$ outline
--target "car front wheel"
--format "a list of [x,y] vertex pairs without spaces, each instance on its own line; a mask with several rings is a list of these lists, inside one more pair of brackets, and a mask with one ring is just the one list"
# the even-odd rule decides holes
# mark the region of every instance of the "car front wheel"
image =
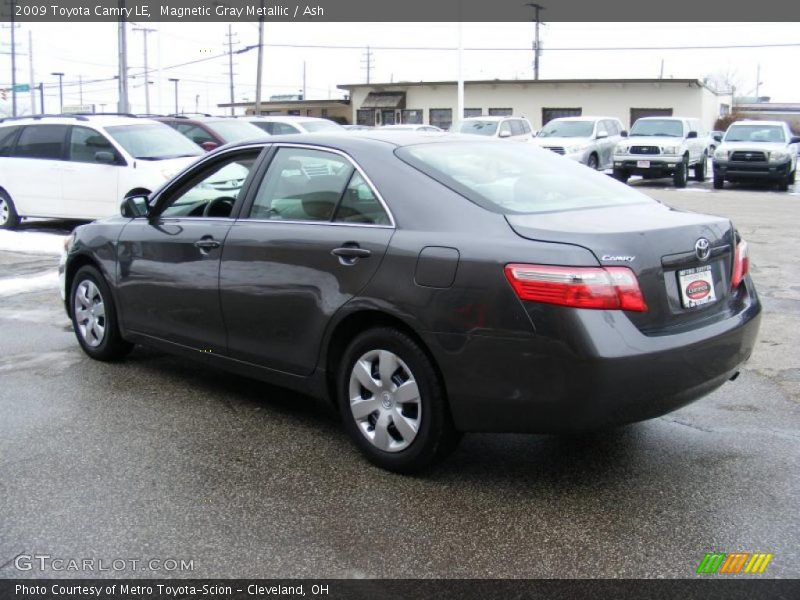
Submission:
[[430,359],[413,339],[401,331],[389,328],[376,328],[364,332],[356,337],[344,353],[338,379],[338,403],[345,428],[365,456],[374,464],[385,469],[401,473],[413,473],[425,468],[442,459],[456,447],[460,437],[453,425],[442,384]]
[[76,273],[71,287],[70,300],[70,311],[74,330],[79,343],[86,354],[96,360],[109,361],[121,358],[132,349],[132,344],[123,340],[119,331],[117,318],[109,287],[100,272],[94,266],[84,266]]
[[673,177],[673,183],[676,188],[682,188],[686,187],[687,183],[688,175],[688,160],[684,159],[680,164],[676,165],[675,170]]

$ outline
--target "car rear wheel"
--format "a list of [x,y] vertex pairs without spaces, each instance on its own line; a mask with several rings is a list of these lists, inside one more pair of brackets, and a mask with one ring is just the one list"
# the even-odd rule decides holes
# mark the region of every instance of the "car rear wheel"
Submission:
[[704,153],[700,161],[695,165],[694,170],[694,176],[695,180],[701,182],[705,181],[706,175],[707,159],[707,155]]
[[621,169],[613,169],[613,178],[623,183],[627,183],[628,179],[628,173]]
[[715,174],[713,178],[713,185],[714,189],[723,189],[724,185],[724,178],[720,176]]
[[1,190],[0,191],[0,229],[13,229],[19,224],[19,218],[13,202],[8,194]]
[[401,331],[389,328],[376,328],[364,332],[356,337],[344,353],[337,383],[339,408],[346,429],[364,455],[374,464],[385,469],[401,473],[414,473],[442,459],[456,447],[460,437],[453,425],[442,384],[430,359],[414,340]]
[[133,348],[132,344],[123,340],[119,331],[117,318],[109,287],[100,272],[94,266],[84,266],[76,273],[71,287],[70,300],[70,311],[74,330],[79,343],[86,354],[95,360],[109,361],[121,358]]
[[688,161],[685,157],[684,159],[680,164],[676,165],[676,169],[673,178],[673,183],[676,188],[682,188],[686,187],[687,183],[688,175]]

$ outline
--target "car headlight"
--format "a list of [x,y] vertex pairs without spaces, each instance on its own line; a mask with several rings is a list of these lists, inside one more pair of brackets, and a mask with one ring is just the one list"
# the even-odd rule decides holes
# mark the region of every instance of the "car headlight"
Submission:
[[790,154],[786,151],[780,151],[776,151],[770,152],[769,157],[769,162],[781,162],[789,158]]
[[728,156],[728,151],[720,148],[715,151],[713,157],[717,160],[727,160]]
[[627,154],[629,150],[629,144],[618,144],[615,149],[615,153],[620,154]]
[[585,144],[577,144],[575,145],[566,147],[565,149],[566,153],[576,153],[581,152],[587,149],[589,145]]
[[164,168],[159,170],[160,175],[166,180],[170,179],[174,174],[174,170]]
[[662,149],[662,153],[665,154],[671,155],[676,154],[678,154],[680,150],[680,146],[674,145],[670,146],[663,146]]

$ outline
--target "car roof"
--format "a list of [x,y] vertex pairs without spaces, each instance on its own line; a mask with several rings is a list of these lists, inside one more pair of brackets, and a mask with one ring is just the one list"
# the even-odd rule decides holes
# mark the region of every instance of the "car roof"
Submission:
[[730,126],[743,124],[750,125],[757,125],[780,126],[788,126],[785,122],[781,121],[772,121],[752,119],[747,119],[734,122]]
[[619,119],[615,117],[605,116],[574,116],[570,117],[561,117],[553,119],[549,122],[558,121],[586,121],[607,120],[611,120],[618,121]]
[[461,120],[464,121],[498,121],[506,119],[514,118],[519,119],[525,117],[520,117],[512,115],[508,116],[501,116],[492,115],[488,116],[484,116],[466,117]]
[[141,118],[133,116],[93,114],[89,115],[77,115],[49,115],[43,116],[39,115],[2,119],[0,119],[0,125],[14,124],[18,125],[41,124],[93,125],[102,127],[119,125],[152,124],[156,122],[153,118]]
[[246,116],[242,118],[243,120],[254,121],[273,121],[296,122],[302,122],[323,121],[334,122],[329,119],[292,115],[264,115],[258,116],[252,115],[254,116]]

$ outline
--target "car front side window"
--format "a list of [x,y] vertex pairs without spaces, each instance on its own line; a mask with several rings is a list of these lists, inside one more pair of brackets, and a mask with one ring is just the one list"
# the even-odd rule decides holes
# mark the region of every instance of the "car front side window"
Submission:
[[236,153],[202,168],[184,184],[168,195],[160,213],[161,217],[208,217],[225,218],[230,217],[239,194],[258,157],[260,150],[247,150],[249,151]]
[[95,130],[85,127],[73,127],[70,134],[69,153],[69,161],[76,162],[95,163],[104,161],[98,159],[98,153],[102,152],[110,154],[114,161],[119,160],[119,156],[116,150],[109,140],[101,133]]

